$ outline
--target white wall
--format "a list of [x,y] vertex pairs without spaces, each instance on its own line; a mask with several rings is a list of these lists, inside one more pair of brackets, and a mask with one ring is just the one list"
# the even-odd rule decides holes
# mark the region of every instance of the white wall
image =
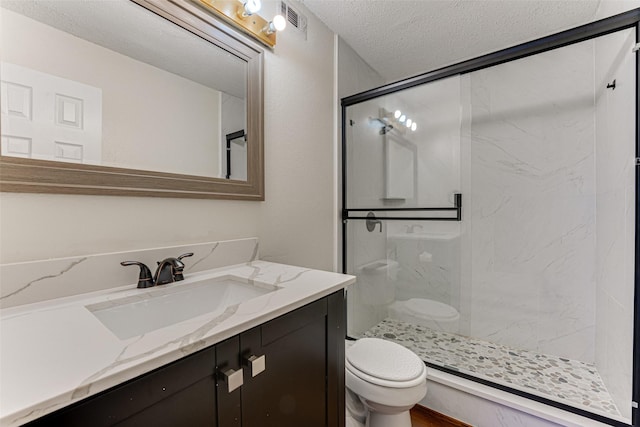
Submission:
[[[632,356],[633,348],[635,210],[635,129],[634,125],[635,99],[635,54],[631,53],[635,42],[635,31],[631,29],[624,32],[608,35],[595,41],[596,137],[595,145],[596,157],[596,233],[597,246],[596,269],[596,366],[622,414],[627,417],[631,417]],[[614,91],[605,87],[615,79],[616,83]]]
[[[333,34],[301,5],[294,3],[295,7],[308,17],[308,32],[306,40],[292,30],[279,34],[275,54],[268,54],[265,61],[265,157],[267,203],[260,205],[258,215],[262,259],[330,270],[333,266],[334,255],[333,212],[334,192],[333,155],[334,122],[333,117]],[[264,15],[275,14],[277,2],[263,3]]]
[[[0,261],[4,263],[86,254],[259,236],[262,259],[330,270],[334,261],[333,208],[333,59],[333,34],[308,12],[308,41],[291,32],[279,34],[276,49],[265,54],[265,108],[266,202],[257,202],[92,196],[46,195],[0,193]],[[264,8],[275,7],[275,2],[269,2]]]
[[349,96],[383,85],[385,83],[384,79],[359,56],[342,38],[338,37],[338,55],[337,80],[338,102],[343,98]]
[[[219,120],[212,120],[211,117],[219,118],[220,92],[176,75],[74,36],[9,10],[2,9],[2,60],[102,89],[103,96],[102,115],[102,165],[218,177],[220,148],[211,139],[211,135],[219,135]],[[181,149],[175,149],[177,140]]]

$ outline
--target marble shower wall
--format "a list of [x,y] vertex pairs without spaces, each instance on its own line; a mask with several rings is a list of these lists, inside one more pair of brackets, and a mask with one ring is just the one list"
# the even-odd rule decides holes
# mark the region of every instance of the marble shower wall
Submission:
[[[634,262],[635,172],[634,128],[635,56],[632,52],[635,41],[635,31],[631,29],[599,38],[595,43],[596,131],[596,236],[597,240],[596,275],[596,364],[601,375],[620,411],[627,418],[631,417],[632,370]],[[605,87],[615,79],[616,89],[612,90]]]
[[591,362],[595,359],[595,293],[596,217],[595,192],[595,133],[593,84],[594,78],[593,64],[594,44],[590,41],[555,50],[471,73],[463,84],[470,89],[467,119],[471,120],[462,127],[471,133],[463,135],[462,164],[468,166],[462,193],[466,195],[465,228],[462,244],[467,250],[462,278],[469,281],[463,291],[463,326],[467,320],[472,337],[514,347]]

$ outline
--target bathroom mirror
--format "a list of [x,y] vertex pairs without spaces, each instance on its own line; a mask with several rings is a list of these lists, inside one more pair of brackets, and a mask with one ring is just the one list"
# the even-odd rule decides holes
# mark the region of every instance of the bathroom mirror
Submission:
[[1,58],[2,147],[0,159],[0,187],[1,191],[264,200],[263,169],[263,138],[262,49],[212,16],[195,2],[187,0],[125,0],[93,1],[1,0]]

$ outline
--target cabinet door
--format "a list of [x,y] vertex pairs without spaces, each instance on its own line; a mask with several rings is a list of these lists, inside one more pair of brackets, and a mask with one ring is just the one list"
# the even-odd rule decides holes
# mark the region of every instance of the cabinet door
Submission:
[[[340,368],[335,366],[336,356],[327,357],[329,352],[335,352],[338,341],[336,337],[336,318],[329,318],[329,298],[325,298],[244,333],[239,337],[242,359],[265,356],[265,370],[254,377],[250,363],[245,369],[245,380],[242,389],[242,405],[243,427],[315,427],[338,426],[338,418],[342,418],[344,424],[344,405],[337,402],[336,389],[329,390],[329,386],[337,388],[338,379],[329,380],[329,371],[334,376]],[[342,310],[333,308],[333,313],[342,318]],[[342,408],[342,415],[338,417],[338,406]]]
[[138,427],[142,426],[165,427],[187,426],[192,427],[215,427],[217,423],[215,400],[215,380],[213,374],[212,376],[203,379],[185,389],[166,398],[117,424],[116,427]]
[[239,337],[235,336],[216,345],[216,356],[217,364],[216,368],[217,384],[216,392],[217,398],[218,420],[218,427],[242,427],[241,392],[243,386],[237,387],[237,382],[233,379],[225,379],[225,373],[230,376],[241,369],[239,353]]
[[72,427],[146,426],[168,426],[187,425],[191,427],[216,427],[215,373],[215,348],[211,347],[163,367],[66,408],[34,421],[27,426],[32,427],[59,426]]
[[328,409],[327,426],[332,427],[345,427],[345,363],[346,311],[344,290],[340,290],[327,297],[328,306],[327,321],[327,391]]

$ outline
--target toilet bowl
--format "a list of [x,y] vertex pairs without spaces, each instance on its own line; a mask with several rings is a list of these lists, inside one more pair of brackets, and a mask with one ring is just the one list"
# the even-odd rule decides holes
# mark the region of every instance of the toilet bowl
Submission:
[[451,333],[459,333],[459,321],[460,317],[459,313],[454,307],[434,300],[418,298],[413,298],[405,301],[396,301],[389,306],[388,315],[390,318],[417,325],[424,326],[431,329]]
[[411,427],[409,410],[425,396],[427,391],[426,378],[426,366],[418,356],[408,349],[396,343],[376,338],[361,338],[346,349],[345,367],[347,395],[346,405],[350,416],[358,423],[367,427]]

